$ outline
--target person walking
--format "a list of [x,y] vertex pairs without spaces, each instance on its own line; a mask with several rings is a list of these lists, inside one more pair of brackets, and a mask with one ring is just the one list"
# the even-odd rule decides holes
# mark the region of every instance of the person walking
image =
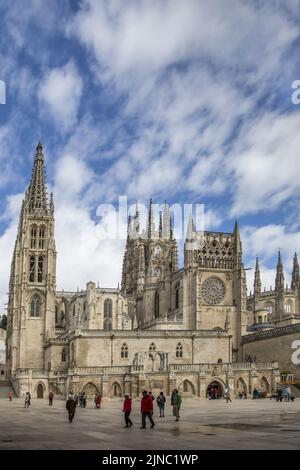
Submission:
[[288,387],[286,387],[288,386],[284,387],[283,393],[283,397],[285,402],[289,401],[289,396]]
[[160,416],[159,414],[160,419],[162,416],[164,419],[164,412],[166,399],[162,391],[161,391],[158,397],[157,398],[157,404],[159,408]]
[[174,400],[175,390],[173,390],[171,396],[171,406],[174,406]]
[[76,408],[75,400],[73,398],[71,394],[70,394],[66,403],[66,408],[68,412],[68,418],[70,423],[72,423],[73,419],[75,414]]
[[52,391],[50,391],[49,396],[49,406],[52,406],[53,405],[53,401],[54,395]]
[[82,404],[83,408],[86,408],[87,401],[87,397],[85,392],[83,392],[82,399]]
[[230,389],[229,385],[226,385],[225,388],[225,393],[226,403],[228,403],[230,401],[232,404],[231,395]]
[[[153,395],[151,390],[149,390],[149,395],[151,398],[154,404],[155,399],[154,395]],[[153,407],[152,414],[153,416],[154,410],[154,409]]]
[[95,404],[97,409],[100,409],[101,405],[101,396],[100,394],[96,394],[95,400]]
[[29,392],[26,392],[25,399],[25,408],[29,408],[30,404],[30,396]]
[[151,428],[152,428],[156,425],[155,424],[152,417],[153,411],[153,400],[151,396],[149,395],[147,391],[143,391],[143,396],[141,400],[141,407],[142,421],[142,425],[140,429],[142,429],[146,428],[146,419],[147,415],[151,424]]
[[179,421],[180,416],[179,414],[182,401],[181,395],[179,393],[177,389],[174,389],[173,406],[173,415],[176,416],[176,420],[174,421]]
[[125,423],[125,428],[131,427],[133,424],[130,418],[130,416],[132,409],[132,400],[129,394],[124,394],[124,399],[123,408]]
[[13,395],[12,391],[10,391],[8,395],[9,401],[12,401]]

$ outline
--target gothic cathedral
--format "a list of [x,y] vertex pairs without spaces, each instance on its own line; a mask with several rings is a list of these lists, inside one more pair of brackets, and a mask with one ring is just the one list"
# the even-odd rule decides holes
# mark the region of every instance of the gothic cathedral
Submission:
[[[251,303],[258,301],[257,290],[247,303],[246,275],[243,263],[242,246],[237,222],[232,233],[206,231],[200,235],[190,217],[184,248],[184,266],[179,270],[177,241],[174,237],[169,207],[166,202],[156,230],[151,203],[149,209],[147,226],[143,229],[140,225],[138,206],[134,217],[128,219],[128,233],[124,257],[121,288],[104,289],[89,281],[83,291],[56,291],[56,257],[53,195],[48,199],[45,180],[43,148],[40,142],[36,148],[31,181],[25,194],[21,210],[17,236],[12,259],[9,289],[7,343],[8,370],[16,392],[20,397],[29,390],[35,396],[42,397],[50,391],[63,395],[85,391],[89,395],[99,392],[108,397],[122,396],[125,392],[137,397],[145,387],[157,392],[161,390],[168,394],[175,386],[184,394],[206,398],[211,387],[217,388],[219,396],[223,396],[225,384],[229,384],[235,394],[245,391],[251,393],[254,387],[263,387],[269,391],[279,379],[278,365],[274,362],[252,363],[245,361],[241,347],[242,339],[247,333]],[[281,303],[283,297],[278,294],[276,302]]]

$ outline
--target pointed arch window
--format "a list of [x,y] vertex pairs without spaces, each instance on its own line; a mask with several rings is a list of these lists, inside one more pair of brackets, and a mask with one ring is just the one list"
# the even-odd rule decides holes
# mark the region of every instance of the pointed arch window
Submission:
[[35,278],[35,256],[30,256],[29,261],[29,282],[34,282]]
[[104,303],[104,317],[107,318],[112,318],[112,303],[111,299],[106,299]]
[[110,319],[105,319],[104,322],[104,329],[105,331],[109,331],[112,330],[112,323]]
[[63,348],[61,355],[61,362],[67,362],[67,352],[65,348]]
[[123,343],[121,350],[121,358],[128,358],[128,345],[125,343]]
[[73,308],[73,318],[75,316],[76,310],[76,306],[74,303]]
[[37,228],[34,224],[31,228],[31,240],[30,245],[31,249],[36,249],[37,243]]
[[159,294],[156,290],[155,294],[154,311],[154,315],[156,319],[159,315]]
[[42,302],[40,297],[38,294],[34,294],[31,301],[31,317],[40,317],[41,315],[41,308]]
[[41,225],[43,226],[40,226],[39,231],[39,249],[44,249],[45,247],[45,232],[46,234],[45,226]]
[[181,343],[178,343],[176,347],[176,357],[178,358],[182,358],[183,356],[183,347]]
[[266,308],[268,312],[268,313],[270,316],[273,312],[273,307],[271,303],[270,303],[268,304],[267,304]]
[[55,325],[58,325],[58,308],[59,307],[55,306]]
[[154,249],[154,257],[156,258],[160,258],[161,256],[161,249],[160,245],[156,245]]
[[44,258],[43,256],[39,256],[38,259],[38,277],[37,279],[38,283],[42,283],[43,282],[44,270]]
[[72,343],[71,346],[71,362],[74,362],[75,358],[75,352],[74,343]]
[[178,309],[179,307],[179,298],[180,286],[178,282],[175,286],[175,309]]
[[285,313],[291,313],[292,311],[292,305],[291,301],[287,301],[284,306],[284,309]]

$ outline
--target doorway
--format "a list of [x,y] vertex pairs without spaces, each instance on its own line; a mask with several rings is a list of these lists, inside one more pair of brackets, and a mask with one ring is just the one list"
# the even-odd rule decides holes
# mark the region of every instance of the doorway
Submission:
[[43,398],[44,388],[42,384],[40,383],[37,388],[37,398]]
[[221,385],[217,380],[213,381],[208,385],[206,393],[206,397],[210,399],[218,399],[222,397],[223,397],[223,389]]

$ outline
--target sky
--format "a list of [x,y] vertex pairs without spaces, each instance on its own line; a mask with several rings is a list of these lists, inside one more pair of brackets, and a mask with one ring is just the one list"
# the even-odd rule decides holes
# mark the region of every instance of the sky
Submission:
[[[6,86],[5,104],[0,104],[0,310],[4,311],[7,298],[9,271],[22,198],[29,183],[36,144],[42,140],[46,162],[48,190],[54,192],[58,259],[57,270],[57,288],[67,290],[82,289],[90,279],[105,287],[116,287],[121,277],[124,239],[105,239],[99,235],[109,218],[101,216],[103,204],[118,205],[119,196],[126,195],[130,204],[139,203],[148,204],[149,198],[161,205],[166,198],[170,204],[205,204],[207,229],[230,232],[238,219],[242,239],[245,267],[253,268],[256,255],[260,260],[263,287],[274,285],[277,251],[282,251],[286,282],[290,282],[293,253],[300,250],[300,183],[300,105],[292,102],[293,82],[300,79],[300,6],[299,1],[178,0],[118,1],[27,0],[25,9],[23,0],[0,0],[0,79]],[[247,272],[249,291],[253,282],[253,269]]]

